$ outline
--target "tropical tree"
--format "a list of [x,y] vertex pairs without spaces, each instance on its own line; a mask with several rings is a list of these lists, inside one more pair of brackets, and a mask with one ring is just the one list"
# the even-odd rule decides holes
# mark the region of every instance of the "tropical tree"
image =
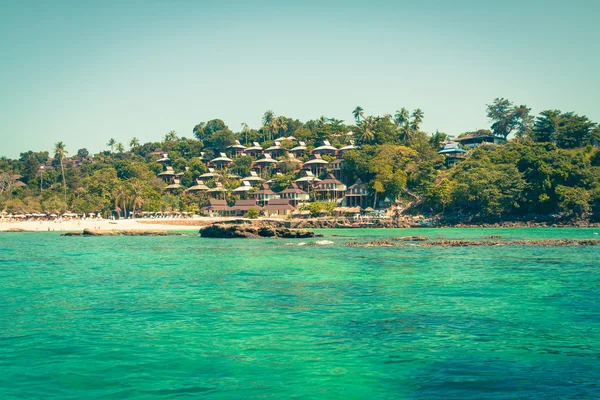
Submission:
[[138,138],[134,137],[130,140],[129,144],[130,148],[137,147],[140,145]]
[[163,141],[168,142],[177,141],[178,137],[176,132],[174,130],[170,130],[165,136]]
[[112,154],[114,151],[114,147],[116,144],[117,143],[115,139],[113,138],[111,138],[107,144],[108,148],[109,146]]
[[248,124],[244,122],[241,125],[243,135],[244,133],[245,140],[245,144],[249,143],[248,142],[248,134],[250,130]]
[[123,144],[121,143],[119,143],[115,146],[118,153],[123,153],[125,149]]
[[[64,163],[63,161],[65,156],[65,155],[69,154],[67,153],[65,144],[61,141],[56,143],[54,149],[55,157],[59,158],[61,168],[64,193],[64,200],[66,204],[67,202],[67,192],[65,176]],[[113,140],[115,139],[110,139]]]
[[272,122],[273,129],[275,132],[278,137],[282,131],[286,131],[288,127],[287,120],[284,116],[277,116]]
[[[271,110],[267,110],[264,114],[262,119],[262,123],[265,128],[266,126],[270,134],[272,134],[273,124],[274,118],[275,120],[275,115],[273,111]],[[272,139],[272,136],[269,138]]]
[[364,109],[360,106],[356,106],[352,113],[357,124],[360,123],[360,119],[363,118],[364,114]]
[[521,137],[530,133],[533,126],[533,118],[529,115],[530,109],[524,105],[514,106],[512,102],[503,98],[496,98],[493,103],[487,106],[487,115],[492,123],[491,128],[494,134],[503,137],[505,140],[511,132],[516,129],[517,136]]
[[369,143],[373,141],[375,137],[374,138],[373,127],[375,122],[373,116],[367,116],[362,122],[359,126],[360,130],[360,141],[363,143]]
[[418,108],[414,110],[412,114],[411,129],[413,132],[417,132],[419,129],[424,117],[424,115],[423,111],[419,108]]
[[400,133],[401,139],[407,140],[410,136],[410,115],[408,110],[404,106],[399,110],[397,110],[394,116],[394,121]]

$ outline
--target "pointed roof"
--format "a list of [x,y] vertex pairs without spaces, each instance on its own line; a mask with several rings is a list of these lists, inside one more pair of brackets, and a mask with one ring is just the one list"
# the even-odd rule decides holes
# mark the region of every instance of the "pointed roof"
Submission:
[[354,184],[349,187],[350,190],[355,189],[366,188],[366,185],[362,182],[360,178],[358,178]]
[[245,149],[245,151],[249,151],[253,150],[257,151],[261,151],[263,150],[259,143],[257,142],[253,142],[251,146]]
[[353,140],[350,140],[350,144],[342,147],[342,148],[338,149],[341,151],[345,151],[359,148],[355,145]]
[[232,190],[232,192],[246,192],[252,189],[253,188],[250,182],[244,180],[241,185],[237,188]]
[[305,142],[301,141],[299,141],[299,144],[291,149],[289,150],[292,152],[298,152],[303,151],[307,149],[306,144]]
[[304,174],[305,175],[301,177],[298,179],[294,181],[296,182],[320,182],[321,180],[314,175],[313,174],[311,171],[306,171],[305,169]]
[[242,181],[255,182],[260,182],[264,180],[263,178],[259,177],[257,173],[254,171],[250,171],[250,175],[247,177],[242,178]]
[[226,147],[228,148],[237,149],[241,149],[243,150],[247,148],[241,144],[239,140],[235,140],[235,142],[233,145]]
[[336,179],[334,175],[330,173],[330,174],[327,175],[325,179],[320,182],[320,184],[328,184],[332,183],[338,185],[343,185],[343,183]]
[[449,154],[462,153],[466,153],[467,151],[463,149],[460,148],[459,144],[455,143],[447,143],[442,150],[438,151],[438,154]]
[[270,154],[264,154],[264,158],[260,159],[255,161],[255,163],[267,163],[265,164],[272,163],[277,163],[277,161],[272,158]]
[[297,184],[293,182],[286,188],[286,189],[280,192],[280,194],[290,194],[294,193],[301,194],[306,194],[306,192],[299,188]]
[[264,150],[267,151],[273,151],[282,150],[281,144],[279,140],[278,142],[277,139],[272,146],[271,146]]
[[247,211],[251,209],[255,209],[259,211],[263,208],[257,204],[255,199],[248,199],[246,200],[237,200],[235,204],[231,208],[232,211]]
[[275,194],[266,183],[264,183],[261,185],[261,189],[255,192],[254,191],[254,195],[262,194],[275,195]]
[[174,176],[176,175],[174,170],[171,166],[167,166],[165,170],[165,171],[162,172],[157,175],[159,176]]
[[219,174],[214,172],[216,171],[212,168],[208,168],[208,172],[205,173],[200,176],[200,178],[209,178],[218,177],[219,175]]
[[273,211],[280,210],[295,210],[295,207],[294,207],[290,204],[288,199],[270,199],[267,204],[264,208],[264,210],[268,211],[275,210]]
[[305,165],[316,164],[327,164],[329,163],[325,160],[321,158],[320,154],[316,153],[318,154],[313,154],[309,160],[304,163]]
[[225,200],[221,200],[211,199],[209,201],[209,205],[205,207],[202,208],[202,210],[210,211],[211,210],[219,211],[224,210],[228,210],[230,209]]
[[196,184],[187,189],[188,192],[203,191],[208,191],[210,188],[203,184],[201,180],[197,179],[196,180]]
[[314,149],[313,152],[318,151],[328,150],[329,151],[337,151],[338,149],[332,146],[329,141],[325,140],[324,140],[322,145]]
[[210,161],[212,162],[210,163],[215,162],[221,161],[226,162],[230,162],[234,161],[227,157],[228,156],[224,153],[220,153],[220,156]]

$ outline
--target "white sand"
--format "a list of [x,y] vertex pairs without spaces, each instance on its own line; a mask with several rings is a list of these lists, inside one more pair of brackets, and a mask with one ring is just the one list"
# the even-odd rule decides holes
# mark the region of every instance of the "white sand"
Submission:
[[[183,221],[191,221],[189,220],[182,220],[182,225],[153,223],[152,224],[142,223],[132,219],[122,220],[111,221],[107,220],[91,221],[74,220],[52,221],[24,221],[14,222],[0,221],[0,231],[5,231],[11,229],[22,229],[26,231],[81,231],[85,229],[118,230],[198,230],[200,226],[195,226],[185,225]],[[202,221],[211,222],[221,219],[217,218],[203,218]]]

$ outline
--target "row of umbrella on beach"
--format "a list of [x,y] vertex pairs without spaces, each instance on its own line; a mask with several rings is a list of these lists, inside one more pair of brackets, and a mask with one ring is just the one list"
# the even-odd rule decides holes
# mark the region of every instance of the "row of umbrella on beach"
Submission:
[[[28,218],[44,218],[48,217],[53,218],[61,217],[72,218],[78,217],[80,215],[73,213],[66,213],[62,214],[54,213],[28,213],[14,214],[10,214],[4,211],[0,212],[0,217],[5,218],[15,218],[19,219]],[[95,213],[89,213],[88,216],[91,217],[101,216],[100,212],[97,214]],[[81,215],[85,218],[85,213]]]

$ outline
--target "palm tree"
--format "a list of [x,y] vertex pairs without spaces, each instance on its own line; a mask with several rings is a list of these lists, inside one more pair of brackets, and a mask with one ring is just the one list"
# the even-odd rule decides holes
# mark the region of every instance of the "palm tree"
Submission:
[[411,129],[415,132],[419,130],[420,124],[422,123],[424,116],[424,112],[419,108],[417,108],[417,109],[413,111],[412,117],[413,119],[411,123]]
[[[119,209],[123,211],[123,217],[126,217],[127,211],[126,204],[128,197],[128,192],[125,186],[125,182],[120,182],[115,188],[113,193],[115,210],[117,210],[120,217],[120,213]],[[124,208],[120,209],[119,204]]]
[[129,190],[131,195],[130,198],[131,202],[132,212],[135,218],[136,209],[141,208],[145,201],[142,193],[144,188],[143,186],[143,182],[136,178],[134,178],[129,181]]
[[170,130],[165,136],[164,139],[165,142],[176,141],[178,140],[177,134],[174,130]]
[[113,138],[111,138],[107,144],[108,147],[110,147],[111,151],[112,154],[114,150],[114,146],[116,145],[116,140]]
[[394,117],[394,121],[397,126],[400,126],[406,124],[409,119],[409,113],[407,109],[403,107],[401,109],[396,111],[396,113]]
[[281,131],[286,131],[288,127],[287,121],[285,117],[284,116],[280,116],[275,118],[272,122],[273,128],[277,135],[278,137],[280,132]]
[[394,116],[394,122],[398,128],[400,132],[401,138],[404,140],[408,140],[410,136],[410,115],[408,110],[403,106],[400,110],[397,110]]
[[124,145],[122,143],[118,143],[116,146],[116,150],[120,153],[123,153],[124,151]]
[[365,118],[360,126],[361,134],[360,138],[361,142],[365,143],[369,143],[373,141],[374,139],[374,134],[372,130],[373,130],[374,121],[373,117],[370,116]]
[[363,109],[361,106],[356,106],[356,108],[352,111],[354,117],[357,124],[360,122],[360,118],[363,117],[364,114]]
[[136,137],[134,137],[130,140],[129,147],[130,145],[130,149],[134,147],[140,146],[139,141]]
[[55,157],[59,157],[61,167],[63,184],[65,205],[67,202],[67,193],[65,175],[63,159],[68,153],[66,150],[66,148],[65,144],[61,141],[57,143],[56,142],[54,149]]
[[246,134],[245,135],[245,144],[249,143],[248,142],[247,136],[249,131],[249,127],[247,123],[243,122],[241,125],[242,129],[242,133]]
[[271,110],[267,110],[264,114],[262,120],[263,125],[267,127],[269,127],[269,132],[272,133],[272,129],[273,129],[272,125],[275,118],[275,113]]

